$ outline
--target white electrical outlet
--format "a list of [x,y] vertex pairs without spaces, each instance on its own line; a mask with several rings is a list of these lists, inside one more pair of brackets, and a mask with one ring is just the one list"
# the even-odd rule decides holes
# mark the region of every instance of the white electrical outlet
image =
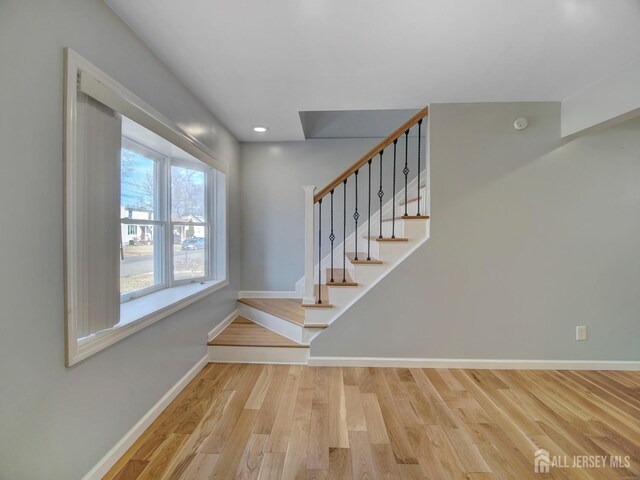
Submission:
[[582,341],[587,340],[587,327],[585,326],[577,326],[576,329],[576,340],[578,341]]

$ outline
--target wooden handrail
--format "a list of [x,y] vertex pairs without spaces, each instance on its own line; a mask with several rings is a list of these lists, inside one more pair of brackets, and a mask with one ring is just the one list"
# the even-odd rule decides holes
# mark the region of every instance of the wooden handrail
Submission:
[[380,153],[384,149],[391,144],[409,129],[415,125],[420,120],[429,115],[429,110],[428,105],[417,113],[390,135],[379,143],[356,162],[341,174],[333,181],[317,193],[314,197],[314,203],[316,203],[338,186],[358,170],[376,155]]

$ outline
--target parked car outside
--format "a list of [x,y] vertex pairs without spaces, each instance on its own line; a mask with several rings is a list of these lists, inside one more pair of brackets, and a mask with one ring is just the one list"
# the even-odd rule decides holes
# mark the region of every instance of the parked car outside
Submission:
[[188,239],[183,242],[182,245],[181,249],[184,250],[200,250],[205,248],[205,240],[204,238],[194,237],[195,238]]

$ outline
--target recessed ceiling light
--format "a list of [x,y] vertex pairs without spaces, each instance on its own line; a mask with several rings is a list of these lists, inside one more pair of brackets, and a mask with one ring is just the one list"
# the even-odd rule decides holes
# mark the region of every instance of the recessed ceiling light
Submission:
[[253,129],[254,132],[261,133],[265,133],[268,129],[267,127],[263,126],[254,126]]

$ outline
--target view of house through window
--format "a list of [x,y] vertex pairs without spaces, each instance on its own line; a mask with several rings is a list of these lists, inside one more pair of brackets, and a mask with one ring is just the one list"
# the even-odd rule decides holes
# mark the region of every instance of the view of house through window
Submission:
[[144,155],[143,148],[135,148],[132,143],[124,140],[121,152],[121,195],[120,216],[122,220],[121,228],[120,277],[120,289],[122,295],[143,291],[162,284],[161,272],[154,267],[158,264],[160,251],[154,237],[154,224],[143,223],[158,218],[155,211],[157,205],[158,189],[157,181],[158,177],[158,160],[147,158],[151,155]]
[[174,279],[179,280],[206,276],[206,266],[208,262],[208,253],[209,231],[206,214],[206,181],[204,172],[181,166],[173,165],[171,169],[171,216],[174,239],[174,244],[180,245],[180,249],[174,249],[173,258],[173,269]]
[[[211,246],[210,222],[212,193],[207,189],[215,183],[210,180],[211,168],[201,163],[159,152],[150,145],[145,145],[126,136],[126,126],[134,123],[125,118],[121,154],[121,198],[120,207],[121,229],[120,262],[120,291],[123,302],[172,285],[210,278]],[[139,133],[142,128],[138,125],[131,131]]]

